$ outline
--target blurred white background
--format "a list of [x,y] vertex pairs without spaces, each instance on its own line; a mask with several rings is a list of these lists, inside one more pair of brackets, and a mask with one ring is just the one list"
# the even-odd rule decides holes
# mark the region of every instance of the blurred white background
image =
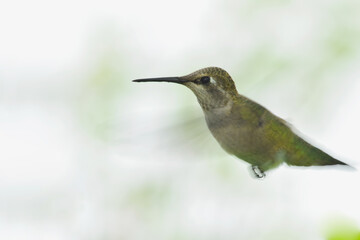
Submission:
[[286,239],[348,239],[360,234],[360,173],[336,168],[300,168],[284,166],[270,172],[264,180],[251,178],[247,164],[225,153],[210,136],[195,98],[189,90],[174,84],[135,84],[130,81],[137,78],[184,75],[203,67],[216,66],[226,69],[236,82],[238,91],[263,105],[279,116],[289,121],[311,142],[343,161],[359,167],[360,101],[360,3],[356,0],[317,0],[223,1],[219,0],[181,1],[156,0],[152,1],[38,1],[4,0],[0,5],[0,239]]

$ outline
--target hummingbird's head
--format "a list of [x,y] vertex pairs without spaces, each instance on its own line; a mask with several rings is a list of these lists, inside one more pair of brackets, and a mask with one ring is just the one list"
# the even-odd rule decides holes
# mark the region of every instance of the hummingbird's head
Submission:
[[208,67],[196,71],[190,74],[184,76],[178,77],[152,78],[146,79],[142,79],[132,80],[135,82],[151,82],[160,81],[173,82],[178,83],[184,85],[193,91],[203,109],[206,110],[225,106],[230,100],[238,94],[234,83],[230,75],[224,70],[220,68],[216,67]]

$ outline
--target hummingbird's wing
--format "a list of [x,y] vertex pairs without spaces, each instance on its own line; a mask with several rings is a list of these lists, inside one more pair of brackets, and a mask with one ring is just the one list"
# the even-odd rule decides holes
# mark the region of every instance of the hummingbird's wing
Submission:
[[336,165],[349,165],[336,159],[332,157],[323,151],[307,142],[303,139],[294,133],[293,140],[287,155],[285,161],[288,165],[303,166],[315,166]]
[[[271,143],[271,147],[266,150],[271,157],[276,158],[280,156],[288,165],[301,166],[314,166],[337,165],[349,165],[332,157],[323,151],[307,142],[296,134],[288,123],[284,120],[276,116],[266,109],[261,106],[252,104],[251,109],[253,113],[253,119],[259,128],[263,128],[259,132],[264,135],[264,140],[262,140],[267,142],[261,146],[268,146],[269,142]],[[256,133],[255,128],[253,133]],[[261,139],[259,136],[257,139]]]
[[271,134],[275,137],[273,142],[278,142],[278,147],[277,151],[282,151],[285,153],[283,159],[288,165],[301,166],[314,166],[337,165],[349,165],[334,158],[323,151],[309,143],[302,138],[297,135],[292,129],[293,129],[286,121],[270,113],[273,117],[273,121],[268,121],[272,123],[272,131],[277,130]]

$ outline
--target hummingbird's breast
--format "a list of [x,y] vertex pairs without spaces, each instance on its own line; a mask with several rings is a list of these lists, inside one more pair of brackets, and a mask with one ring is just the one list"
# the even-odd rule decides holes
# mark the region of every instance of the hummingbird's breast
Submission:
[[219,143],[227,152],[231,154],[235,154],[235,153],[238,148],[239,141],[241,137],[239,134],[239,131],[241,127],[241,119],[238,119],[232,112],[233,102],[229,101],[226,105],[222,107],[209,110],[204,110],[205,117],[207,125],[210,131],[215,138]]
[[206,122],[209,129],[214,137],[225,151],[254,165],[261,165],[268,157],[269,152],[268,148],[271,144],[268,139],[264,138],[263,130],[263,126],[258,123],[261,119],[251,120],[245,119],[240,108],[236,103],[229,101],[229,103],[223,107],[206,111],[204,110]]

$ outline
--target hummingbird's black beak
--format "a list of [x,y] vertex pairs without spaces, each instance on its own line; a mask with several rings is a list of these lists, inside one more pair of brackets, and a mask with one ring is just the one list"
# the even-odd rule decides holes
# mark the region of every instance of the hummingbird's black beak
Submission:
[[139,79],[133,80],[133,82],[170,82],[182,84],[183,83],[188,82],[188,80],[183,79],[179,77],[164,77],[160,78],[155,78]]

